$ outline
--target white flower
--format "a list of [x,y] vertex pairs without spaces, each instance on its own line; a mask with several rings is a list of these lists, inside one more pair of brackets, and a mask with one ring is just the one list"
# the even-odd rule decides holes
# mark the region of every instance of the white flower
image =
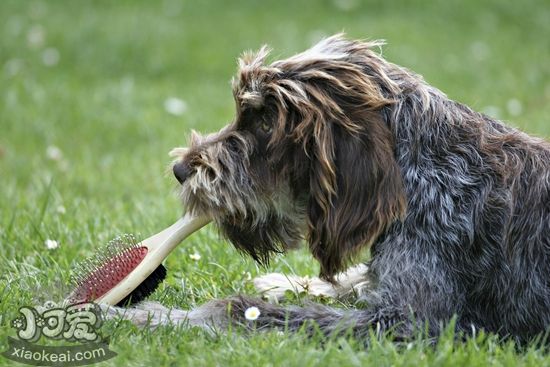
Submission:
[[45,39],[45,33],[44,28],[40,25],[34,25],[27,33],[27,41],[29,46],[35,48],[41,47],[44,43]]
[[164,107],[167,112],[173,115],[177,116],[181,116],[187,109],[187,104],[182,100],[178,98],[174,97],[170,97],[164,101]]
[[42,53],[42,61],[45,66],[50,66],[48,67],[54,66],[58,64],[60,58],[60,54],[58,50],[54,48],[46,48]]
[[63,158],[63,156],[62,151],[56,146],[52,145],[47,147],[46,152],[47,157],[52,160],[59,161]]
[[474,58],[480,61],[487,59],[487,58],[490,54],[490,49],[487,44],[481,41],[475,41],[470,45],[470,49],[472,54]]
[[260,310],[256,307],[254,306],[252,307],[247,308],[244,314],[246,319],[252,321],[257,320],[261,313]]
[[522,112],[522,106],[521,102],[517,99],[513,98],[514,99],[510,99],[507,103],[507,109],[509,113],[513,116],[519,116]]
[[24,65],[21,59],[10,59],[4,64],[4,68],[6,73],[9,77],[12,77],[16,75],[22,70]]
[[48,238],[45,242],[46,247],[50,250],[55,249],[59,247],[59,243],[57,241],[49,239]]
[[66,209],[63,205],[59,205],[56,209],[57,213],[61,214],[65,214],[66,213]]
[[343,11],[350,11],[354,9],[359,5],[359,1],[355,0],[333,0],[333,2],[334,6]]
[[201,259],[201,255],[198,253],[193,253],[195,254],[190,254],[189,256],[192,260],[197,261]]

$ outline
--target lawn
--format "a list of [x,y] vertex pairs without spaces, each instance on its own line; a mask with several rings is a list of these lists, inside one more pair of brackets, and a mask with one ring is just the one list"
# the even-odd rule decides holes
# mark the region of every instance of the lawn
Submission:
[[[172,223],[181,213],[174,179],[167,173],[169,149],[186,144],[191,129],[212,132],[232,120],[234,105],[229,85],[239,53],[268,43],[275,48],[274,57],[286,57],[309,46],[322,37],[344,30],[351,37],[387,40],[384,57],[418,72],[449,96],[539,136],[550,137],[550,6],[547,0],[505,1],[370,1],[349,0],[317,1],[110,1],[39,1],[1,0],[0,9],[0,270],[0,352],[7,348],[7,337],[16,335],[9,325],[21,306],[61,296],[72,267],[118,234],[130,232],[145,238]],[[550,355],[534,346],[521,351],[486,334],[465,342],[456,342],[450,332],[433,348],[419,342],[399,347],[385,340],[375,342],[367,352],[353,339],[334,340],[324,343],[298,335],[272,332],[246,336],[234,329],[229,335],[209,336],[200,331],[164,328],[153,331],[139,330],[126,323],[108,322],[102,330],[119,356],[97,366],[312,366],[316,365],[477,366],[550,366]],[[270,271],[315,275],[319,268],[305,250],[276,258],[268,269],[260,268],[218,237],[215,228],[207,227],[187,240],[166,261],[169,277],[151,298],[182,308],[191,308],[213,298],[240,293],[254,294],[249,278]],[[56,241],[58,248],[47,249],[46,240]],[[0,356],[0,367],[11,363]]]

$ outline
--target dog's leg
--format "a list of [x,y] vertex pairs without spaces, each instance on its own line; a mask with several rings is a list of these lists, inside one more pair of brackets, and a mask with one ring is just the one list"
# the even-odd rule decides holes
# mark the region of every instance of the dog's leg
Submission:
[[254,285],[257,291],[261,293],[265,298],[271,301],[281,300],[285,296],[285,292],[290,291],[297,294],[304,292],[310,295],[334,298],[358,297],[364,294],[369,287],[369,281],[367,277],[368,266],[364,264],[360,264],[350,268],[346,271],[341,273],[336,276],[336,283],[332,284],[317,277],[310,278],[278,273],[272,273],[261,276],[254,279]]

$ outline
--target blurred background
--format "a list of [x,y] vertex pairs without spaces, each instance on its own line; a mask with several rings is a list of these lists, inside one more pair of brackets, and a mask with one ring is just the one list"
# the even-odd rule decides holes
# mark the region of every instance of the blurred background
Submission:
[[[191,128],[207,133],[218,129],[233,119],[234,107],[230,86],[239,53],[268,44],[275,48],[271,58],[287,57],[308,47],[325,36],[344,31],[352,38],[386,39],[385,58],[413,70],[453,98],[538,136],[550,137],[550,0],[410,0],[230,1],[192,0],[0,0],[0,350],[6,350],[7,337],[14,334],[9,325],[20,306],[63,296],[70,269],[120,233],[132,233],[143,239],[171,224],[182,213],[176,182],[170,173],[168,152],[174,147],[186,145]],[[514,349],[481,348],[474,341],[466,351],[452,346],[453,337],[442,344],[441,354],[425,352],[421,343],[401,356],[404,349],[388,345],[353,354],[347,345],[320,346],[276,334],[245,338],[210,338],[203,332],[175,333],[169,328],[149,333],[116,323],[105,330],[119,356],[104,365],[174,365],[176,359],[183,365],[220,365],[220,357],[236,366],[273,365],[315,366],[322,360],[328,365],[445,365],[510,365],[522,365],[514,356]],[[264,270],[220,240],[213,227],[190,236],[166,261],[169,276],[151,298],[173,307],[191,308],[212,299],[239,293],[254,294],[250,279],[269,270],[315,276],[319,268],[305,249],[277,258]],[[531,355],[524,358],[534,366],[549,364]]]
[[[308,47],[322,38],[344,30],[352,38],[385,39],[388,45],[382,50],[387,59],[424,75],[427,81],[446,92],[450,97],[534,134],[550,137],[550,3],[546,0],[504,1],[500,0],[378,1],[342,0],[302,1],[241,1],[119,0],[115,1],[65,0],[40,1],[2,0],[0,4],[0,239],[2,268],[15,270],[22,263],[40,270],[54,265],[64,268],[122,231],[151,235],[178,217],[181,209],[175,194],[176,182],[166,171],[170,161],[167,154],[172,147],[186,145],[191,128],[209,133],[232,120],[234,107],[229,82],[236,69],[236,59],[243,50],[257,49],[265,42],[274,48],[273,58],[287,57]],[[218,245],[215,231],[208,231],[177,250],[184,255],[202,255],[202,259],[183,257],[168,259],[183,279],[198,261],[215,261],[222,266],[238,268],[225,274],[230,279],[257,268],[247,260],[240,265],[221,254],[234,251],[228,246]],[[289,257],[288,263],[314,275],[315,265],[305,252]],[[46,240],[54,240],[60,247],[37,257],[54,245]],[[204,282],[212,281],[205,269]],[[276,261],[274,268],[287,266]],[[222,287],[221,294],[233,291]]]

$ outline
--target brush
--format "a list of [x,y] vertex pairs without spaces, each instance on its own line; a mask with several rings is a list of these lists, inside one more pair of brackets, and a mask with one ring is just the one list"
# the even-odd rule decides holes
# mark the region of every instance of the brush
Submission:
[[191,234],[209,223],[210,219],[200,216],[195,216],[188,213],[169,227],[158,233],[138,243],[132,235],[125,235],[115,238],[102,250],[93,257],[80,265],[73,280],[74,288],[66,300],[70,304],[75,304],[92,301],[98,303],[121,306],[137,303],[149,296],[166,277],[166,270],[161,263],[178,244]]

